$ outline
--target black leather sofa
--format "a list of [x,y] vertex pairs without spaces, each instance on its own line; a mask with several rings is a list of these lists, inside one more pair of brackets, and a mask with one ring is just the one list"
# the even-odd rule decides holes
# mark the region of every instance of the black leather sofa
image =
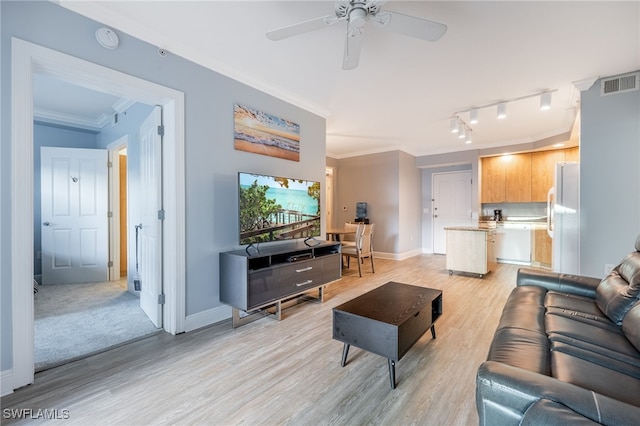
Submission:
[[640,425],[640,235],[635,241],[635,251],[631,253],[602,280],[587,277],[567,275],[529,268],[518,270],[517,284],[507,300],[486,360],[478,369],[476,380],[476,401],[480,425],[569,424]]

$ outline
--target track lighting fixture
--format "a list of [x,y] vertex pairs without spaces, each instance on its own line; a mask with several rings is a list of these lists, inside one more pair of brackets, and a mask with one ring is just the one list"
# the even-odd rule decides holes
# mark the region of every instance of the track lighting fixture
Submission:
[[458,138],[461,139],[465,139],[466,137],[466,129],[467,127],[463,124],[461,123],[460,129],[458,133]]
[[477,124],[478,122],[478,109],[476,108],[470,110],[470,115],[469,124]]
[[497,117],[498,119],[502,119],[506,118],[506,102],[502,102],[497,105]]
[[551,108],[551,96],[552,92],[545,92],[540,95],[540,110],[547,110]]
[[472,131],[469,127],[466,132],[465,143],[468,144],[472,143]]
[[451,132],[458,135],[460,139],[465,139],[465,143],[470,143],[472,130],[460,117],[463,114],[469,113],[469,124],[478,124],[478,111],[484,108],[497,107],[497,119],[503,119],[507,117],[506,108],[508,103],[540,96],[540,110],[550,109],[552,93],[558,89],[552,89],[515,98],[503,100],[483,105],[478,105],[466,110],[456,112],[451,119]]
[[459,119],[458,117],[455,117],[451,118],[450,127],[451,125],[451,133],[455,133],[454,134],[459,132]]

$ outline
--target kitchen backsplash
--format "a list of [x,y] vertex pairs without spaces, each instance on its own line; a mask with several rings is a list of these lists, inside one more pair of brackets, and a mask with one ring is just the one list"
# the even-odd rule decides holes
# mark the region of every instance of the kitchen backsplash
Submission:
[[496,209],[501,209],[503,218],[523,216],[546,216],[547,212],[547,207],[546,203],[489,203],[481,205],[481,216],[493,216],[493,211]]

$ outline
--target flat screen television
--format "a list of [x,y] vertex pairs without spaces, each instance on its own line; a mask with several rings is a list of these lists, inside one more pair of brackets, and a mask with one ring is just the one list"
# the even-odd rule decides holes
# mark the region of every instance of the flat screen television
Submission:
[[321,226],[320,201],[320,182],[282,177],[240,172],[238,176],[239,206],[239,241],[241,245],[303,238],[308,239],[320,235]]

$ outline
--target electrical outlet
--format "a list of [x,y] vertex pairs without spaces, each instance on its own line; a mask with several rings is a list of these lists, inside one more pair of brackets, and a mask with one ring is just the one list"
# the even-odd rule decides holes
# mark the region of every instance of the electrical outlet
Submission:
[[605,264],[604,267],[604,276],[608,276],[613,268],[616,266],[612,264]]

